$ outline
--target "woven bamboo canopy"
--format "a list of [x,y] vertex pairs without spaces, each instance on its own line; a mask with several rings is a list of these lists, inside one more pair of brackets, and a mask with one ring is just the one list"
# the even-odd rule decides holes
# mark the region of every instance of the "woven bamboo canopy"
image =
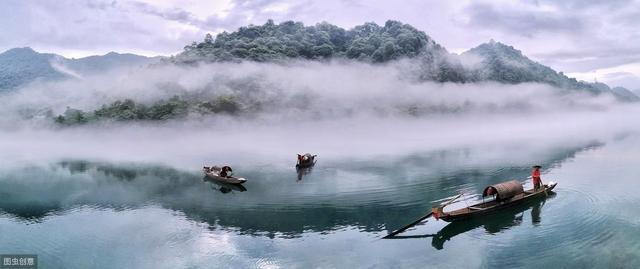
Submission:
[[498,196],[496,198],[501,200],[510,198],[520,193],[523,193],[524,191],[522,184],[516,180],[510,181],[492,185],[485,188],[483,192],[483,197],[494,195]]

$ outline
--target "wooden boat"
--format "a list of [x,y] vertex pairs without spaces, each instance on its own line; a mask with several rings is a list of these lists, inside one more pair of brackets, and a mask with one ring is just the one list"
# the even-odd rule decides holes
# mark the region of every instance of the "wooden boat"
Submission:
[[503,230],[521,224],[524,216],[524,211],[531,209],[530,213],[532,222],[537,223],[541,222],[540,215],[541,210],[547,199],[551,199],[555,196],[555,192],[549,192],[548,196],[543,195],[532,198],[500,211],[497,211],[489,217],[485,218],[473,218],[466,221],[460,221],[452,222],[448,224],[435,234],[403,235],[398,235],[387,238],[390,239],[404,239],[427,238],[432,238],[431,244],[434,248],[439,250],[444,248],[444,244],[456,236],[462,234],[480,227],[484,227],[485,231],[490,234],[498,233]]
[[298,154],[298,161],[296,165],[296,168],[299,169],[309,168],[314,166],[316,162],[316,159],[317,155],[312,155],[308,153],[307,153],[303,155]]
[[230,176],[221,176],[220,174],[222,170],[223,169],[217,166],[209,167],[206,166],[202,168],[204,172],[206,177],[223,182],[233,184],[242,184],[246,182],[246,178],[241,178]]
[[554,189],[557,183],[553,182],[549,182],[549,184],[545,184],[540,188],[536,190],[532,189],[524,191],[521,183],[515,180],[488,186],[483,192],[483,197],[492,196],[496,196],[493,200],[476,204],[463,208],[447,212],[443,211],[444,206],[432,207],[432,215],[437,219],[441,219],[448,222],[457,221],[480,216],[488,214],[500,209],[512,206],[535,197],[544,196]]
[[384,238],[392,238],[397,235],[419,223],[433,215],[437,219],[441,219],[445,221],[450,222],[479,217],[493,213],[502,209],[506,208],[543,196],[548,196],[550,192],[554,189],[557,183],[553,182],[544,185],[538,189],[532,189],[525,191],[520,182],[514,180],[489,186],[484,189],[483,194],[483,198],[492,195],[495,199],[452,211],[446,212],[442,209],[463,195],[461,194],[457,196],[445,203],[432,208],[431,212],[423,216],[411,223],[385,236]]

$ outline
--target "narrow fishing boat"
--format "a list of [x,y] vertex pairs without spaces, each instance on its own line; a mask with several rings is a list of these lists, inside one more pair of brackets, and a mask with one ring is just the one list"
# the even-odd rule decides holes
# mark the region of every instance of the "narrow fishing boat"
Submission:
[[436,219],[441,219],[448,222],[457,221],[484,216],[505,208],[507,208],[541,196],[548,196],[550,192],[554,189],[557,183],[551,181],[547,184],[543,184],[540,188],[536,189],[524,190],[522,184],[515,180],[492,185],[485,188],[483,192],[483,199],[489,195],[494,199],[469,206],[460,209],[444,212],[444,207],[449,205],[463,195],[461,194],[443,204],[433,207],[431,212],[411,223],[391,233],[383,238],[390,238],[398,234],[432,216]]
[[516,226],[523,223],[524,211],[531,209],[530,211],[531,217],[531,223],[541,223],[541,209],[548,199],[553,198],[556,194],[550,191],[548,196],[544,195],[535,197],[513,206],[496,212],[484,218],[472,218],[466,221],[457,221],[449,223],[435,234],[401,235],[396,235],[388,239],[405,239],[428,238],[432,238],[431,245],[438,250],[443,249],[446,242],[459,235],[475,229],[482,226],[488,234],[494,234],[510,227]]
[[245,178],[240,178],[232,176],[232,171],[231,167],[227,166],[220,167],[216,166],[208,167],[206,166],[202,168],[206,177],[223,182],[234,184],[241,184],[247,181]]
[[449,222],[471,218],[484,215],[500,209],[512,206],[535,197],[548,195],[548,193],[554,189],[557,183],[553,182],[549,182],[549,184],[544,184],[540,189],[532,189],[525,191],[521,183],[515,180],[510,181],[497,184],[486,187],[483,192],[483,198],[492,195],[494,199],[489,201],[480,203],[470,206],[448,212],[443,212],[444,206],[432,207],[432,213],[434,218],[443,220]]

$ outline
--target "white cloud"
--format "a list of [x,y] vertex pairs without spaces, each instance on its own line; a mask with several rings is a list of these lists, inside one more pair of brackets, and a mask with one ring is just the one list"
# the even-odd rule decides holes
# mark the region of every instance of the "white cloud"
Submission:
[[591,82],[593,81],[597,81],[606,83],[613,87],[618,86],[625,87],[632,90],[636,90],[640,89],[640,62],[621,65],[607,68],[596,69],[588,72],[581,72],[567,73],[568,76],[577,78],[577,79]]

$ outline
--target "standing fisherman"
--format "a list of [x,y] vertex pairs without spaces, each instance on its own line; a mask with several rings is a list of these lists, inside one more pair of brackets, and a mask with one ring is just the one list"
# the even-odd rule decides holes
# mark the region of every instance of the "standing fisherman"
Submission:
[[537,165],[536,165],[531,168],[533,168],[532,173],[532,178],[534,186],[534,190],[535,190],[539,189],[542,185],[542,182],[540,176],[540,170],[541,166]]

